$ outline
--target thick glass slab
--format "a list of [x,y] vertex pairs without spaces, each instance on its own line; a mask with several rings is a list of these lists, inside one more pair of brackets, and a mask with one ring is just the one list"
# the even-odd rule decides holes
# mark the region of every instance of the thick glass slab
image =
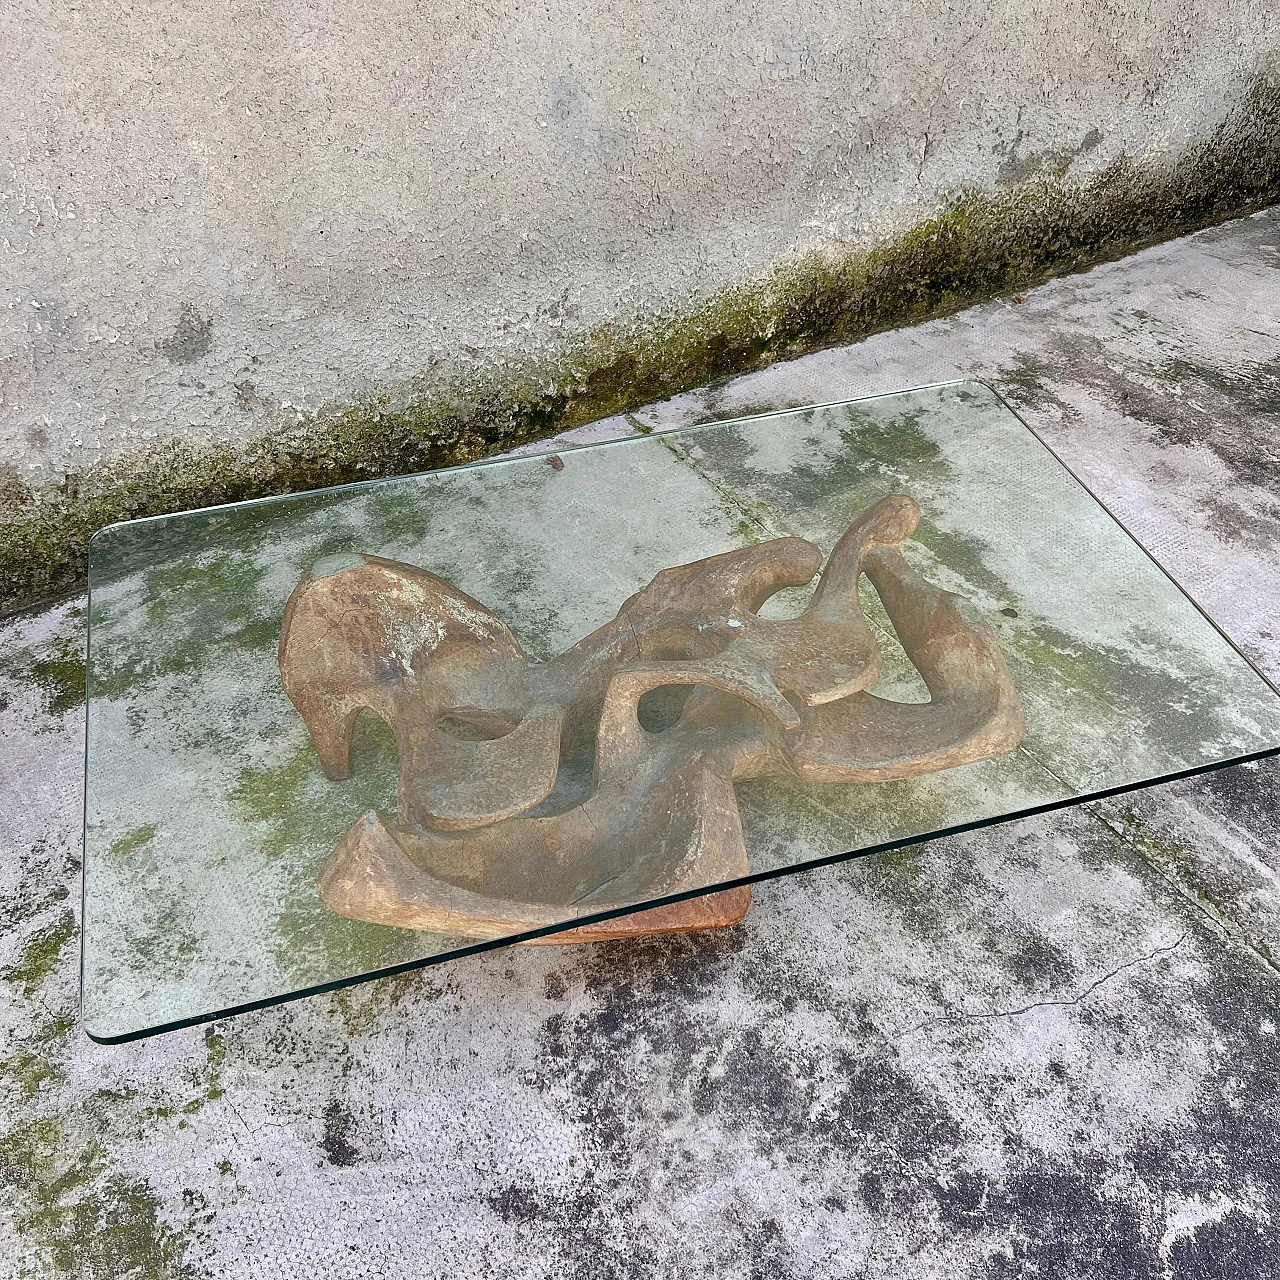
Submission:
[[[112,526],[92,541],[83,929],[83,1021],[92,1038],[112,1043],[604,919],[625,933],[627,911],[678,904],[650,922],[723,923],[741,912],[745,897],[696,898],[707,891],[1035,812],[1280,750],[1280,696],[990,389],[959,383],[611,443]],[[900,551],[919,579],[880,551],[883,582],[919,591],[929,628],[945,615],[953,632],[917,636],[917,666],[933,665],[933,701],[869,578],[854,586],[884,661],[871,693],[945,747],[975,740],[959,719],[935,733],[946,666],[964,644],[995,645],[1006,664],[1026,728],[992,711],[991,756],[885,781],[814,781],[822,749],[801,742],[821,716],[838,727],[835,756],[885,755],[880,728],[844,722],[861,676],[846,652],[838,674],[819,644],[820,677],[785,672],[795,640],[695,584],[677,626],[642,613],[653,591],[627,606],[637,640],[597,646],[563,680],[564,652],[610,622],[661,570],[752,547],[767,565],[787,556],[792,580],[812,571],[864,511],[891,493],[910,495],[922,514]],[[357,574],[366,554],[429,571],[485,608],[455,633],[456,594],[429,601],[411,570],[391,621]],[[308,574],[314,581],[292,622],[293,703],[285,693],[278,650],[287,600]],[[814,582],[787,587],[759,608],[764,621],[800,616],[813,596]],[[342,721],[364,696],[378,708],[355,719],[348,779],[326,777],[316,742],[343,773]],[[417,928],[339,914],[346,912],[416,911]],[[567,712],[573,680],[591,687]],[[953,611],[934,586],[968,600]],[[500,692],[513,670],[526,692]],[[413,766],[398,795],[401,755]]]

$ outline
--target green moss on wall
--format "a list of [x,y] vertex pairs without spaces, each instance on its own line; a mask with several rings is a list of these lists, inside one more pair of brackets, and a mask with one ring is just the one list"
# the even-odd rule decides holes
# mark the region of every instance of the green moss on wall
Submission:
[[958,308],[1280,200],[1280,70],[1260,72],[1241,103],[1211,138],[1161,167],[1124,159],[1084,181],[1072,182],[1051,167],[1020,186],[964,192],[897,238],[865,251],[836,246],[781,264],[766,278],[727,290],[689,312],[624,329],[603,326],[557,356],[514,368],[505,365],[452,382],[418,379],[405,407],[393,408],[389,396],[328,414],[241,446],[198,447],[172,439],[144,455],[66,479],[58,490],[34,494],[10,484],[0,496],[0,607],[10,607],[72,588],[84,580],[87,544],[94,531],[113,521],[456,464],[787,358]]

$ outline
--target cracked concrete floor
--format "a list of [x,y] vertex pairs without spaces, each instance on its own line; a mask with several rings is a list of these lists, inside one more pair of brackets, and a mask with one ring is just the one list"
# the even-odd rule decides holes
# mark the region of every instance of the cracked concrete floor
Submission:
[[[125,1276],[990,1277],[1270,1277],[1280,1243],[1280,768],[1273,761],[760,886],[745,924],[722,935],[494,954],[127,1047],[95,1047],[75,1028],[81,724],[78,602],[9,620],[0,634],[0,758],[3,770],[0,1188],[13,1229],[0,1235],[0,1271],[14,1275]],[[578,439],[972,375],[998,387],[1273,679],[1280,670],[1280,219],[1273,211],[946,319],[791,363],[576,433]]]

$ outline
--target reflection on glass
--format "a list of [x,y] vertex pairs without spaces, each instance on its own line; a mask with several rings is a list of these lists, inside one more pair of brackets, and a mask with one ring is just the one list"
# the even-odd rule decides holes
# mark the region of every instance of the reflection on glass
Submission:
[[546,943],[731,924],[750,904],[746,880],[1280,749],[1280,698],[989,389],[962,383],[602,445],[345,488],[110,527],[92,544],[83,999],[86,1030],[101,1040],[123,1039],[541,930]]

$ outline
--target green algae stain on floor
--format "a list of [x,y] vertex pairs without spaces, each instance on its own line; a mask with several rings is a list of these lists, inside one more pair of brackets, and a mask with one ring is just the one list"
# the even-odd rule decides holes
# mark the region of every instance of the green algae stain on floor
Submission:
[[76,1020],[70,1012],[62,1012],[37,1021],[34,1033],[28,1038],[13,1045],[7,1057],[0,1061],[0,1076],[12,1080],[25,1096],[36,1094],[45,1086],[62,1079],[68,1037],[75,1028]]
[[[58,620],[53,635],[36,643],[0,644],[0,711],[12,701],[14,691],[27,687],[36,690],[44,716],[55,722],[84,704],[86,688],[84,649],[85,610],[79,606],[70,606]],[[46,729],[55,727],[51,724],[41,726]]]
[[63,950],[76,934],[75,914],[68,908],[52,923],[34,934],[23,946],[16,960],[0,976],[20,986],[24,999],[30,1000],[56,965]]
[[[1267,938],[1261,935],[1251,909],[1249,877],[1222,874],[1196,845],[1177,838],[1151,794],[1103,801],[1091,808],[1122,849],[1127,850],[1155,869],[1178,893],[1214,922],[1215,926],[1252,954],[1273,974],[1280,973],[1280,961]],[[1271,874],[1262,871],[1263,883],[1269,885]]]
[[155,837],[157,830],[156,824],[152,823],[134,829],[111,843],[110,848],[110,853],[115,856],[126,856],[135,852],[150,843]]
[[51,1275],[83,1280],[199,1280],[199,1272],[187,1259],[189,1232],[173,1228],[161,1218],[159,1197],[145,1179],[111,1171],[103,1146],[91,1139],[76,1149],[62,1121],[49,1116],[22,1122],[0,1136],[0,1184],[14,1204],[13,1224],[28,1254],[21,1274],[24,1279]]
[[85,697],[85,669],[80,643],[69,640],[47,655],[33,660],[27,669],[27,674],[43,695],[46,713],[52,716],[59,716],[82,705]]
[[200,1092],[181,1107],[182,1114],[189,1116],[197,1113],[208,1104],[224,1096],[225,1090],[222,1083],[223,1072],[231,1053],[226,1034],[209,1027],[204,1032],[205,1059],[194,1081]]
[[140,598],[150,624],[172,627],[176,624],[189,632],[212,624],[220,628],[227,622],[240,622],[252,614],[253,600],[265,570],[252,556],[228,552],[201,555],[193,560],[163,563],[144,569]]
[[135,966],[165,978],[180,979],[200,948],[194,913],[189,905],[167,890],[161,854],[154,843],[159,829],[156,824],[147,824],[130,831],[110,844],[109,856],[128,868],[128,874],[146,905],[135,917],[123,923],[120,934],[123,951]]
[[358,717],[351,747],[352,777],[337,785],[325,779],[309,738],[277,764],[243,769],[230,796],[238,813],[262,833],[258,844],[263,856],[286,866],[284,886],[275,912],[270,947],[275,964],[299,986],[327,980],[334,971],[355,972],[382,967],[406,958],[406,936],[401,930],[350,920],[329,911],[319,897],[314,879],[325,859],[354,822],[369,812],[395,813],[399,766],[394,738],[388,726],[371,712]]
[[[137,575],[123,580],[130,590],[122,602],[120,589],[107,587],[95,593],[92,617],[93,646],[89,676],[91,692],[98,698],[121,698],[174,676],[198,676],[210,643],[217,639],[235,651],[254,652],[270,650],[279,640],[279,618],[272,602],[263,597],[260,584],[270,569],[247,554],[205,552],[148,566]],[[113,626],[121,609],[128,613],[141,612],[121,636]],[[146,629],[146,646],[136,643],[137,628]]]
[[276,764],[242,768],[229,798],[246,820],[262,824],[265,832],[259,845],[267,858],[278,858],[295,849],[335,845],[352,823],[371,810],[394,810],[399,768],[394,736],[387,724],[368,711],[358,718],[352,740],[350,779],[336,784],[324,779],[314,747],[308,737]]
[[24,1095],[32,1095],[38,1092],[42,1086],[61,1078],[61,1070],[48,1054],[35,1051],[26,1045],[20,1045],[14,1052],[0,1062],[0,1075],[14,1081]]

